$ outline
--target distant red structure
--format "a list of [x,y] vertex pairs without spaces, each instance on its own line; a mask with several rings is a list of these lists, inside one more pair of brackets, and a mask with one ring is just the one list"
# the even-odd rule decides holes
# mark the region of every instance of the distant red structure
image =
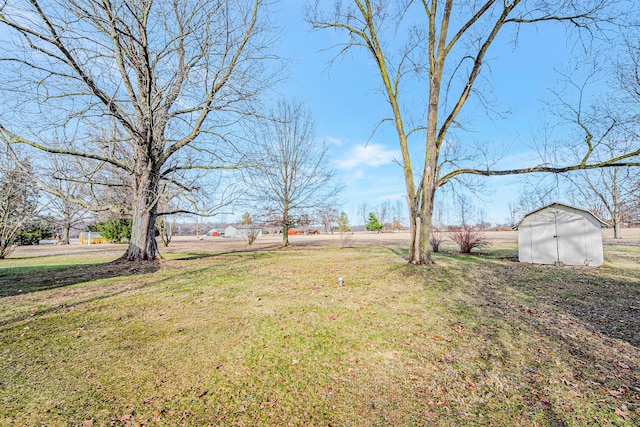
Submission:
[[288,235],[305,235],[318,234],[318,230],[306,230],[308,231],[293,229],[289,229],[288,231]]

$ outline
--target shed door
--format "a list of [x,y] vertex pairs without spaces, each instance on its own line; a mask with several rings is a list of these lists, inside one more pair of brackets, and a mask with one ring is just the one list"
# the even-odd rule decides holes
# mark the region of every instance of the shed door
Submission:
[[556,215],[554,211],[546,210],[531,218],[530,227],[530,244],[531,262],[542,264],[555,264],[558,260],[558,242],[556,237],[557,233],[556,226]]
[[554,264],[558,262],[570,265],[578,265],[584,263],[584,221],[582,217],[560,209],[550,209],[540,213],[531,224],[532,230],[532,251],[535,251],[535,262],[543,264]]
[[558,261],[568,265],[584,265],[590,257],[590,247],[588,239],[589,231],[589,225],[586,219],[580,215],[572,215],[570,212],[561,211],[557,211],[556,219],[557,229]]

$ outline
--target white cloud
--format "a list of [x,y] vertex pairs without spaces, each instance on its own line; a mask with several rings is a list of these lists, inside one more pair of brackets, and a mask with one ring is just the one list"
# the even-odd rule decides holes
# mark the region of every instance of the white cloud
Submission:
[[329,136],[324,138],[324,140],[331,146],[338,147],[343,145],[343,141],[340,139],[334,137]]
[[345,154],[343,158],[336,160],[336,167],[343,169],[352,169],[359,166],[379,167],[380,166],[391,163],[395,160],[400,158],[400,154],[399,150],[390,150],[380,144],[369,144],[365,146],[359,145],[353,148]]

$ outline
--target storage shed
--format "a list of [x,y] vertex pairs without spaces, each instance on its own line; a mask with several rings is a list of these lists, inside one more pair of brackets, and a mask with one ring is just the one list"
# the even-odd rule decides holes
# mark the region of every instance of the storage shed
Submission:
[[539,264],[599,266],[604,263],[602,237],[602,228],[608,225],[588,211],[559,203],[553,203],[527,214],[514,228],[518,230],[518,257],[520,262]]
[[80,244],[98,244],[107,243],[107,239],[105,239],[102,235],[97,232],[92,232],[87,231],[79,233],[79,240]]

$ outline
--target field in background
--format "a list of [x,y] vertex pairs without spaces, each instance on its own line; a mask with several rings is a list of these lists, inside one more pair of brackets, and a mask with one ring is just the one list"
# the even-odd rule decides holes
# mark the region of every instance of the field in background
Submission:
[[[340,235],[290,236],[294,247],[282,249],[276,236],[261,237],[250,249],[241,239],[177,238],[163,253],[165,261],[134,266],[111,262],[125,251],[122,245],[24,247],[0,264],[0,425],[162,426],[187,425],[279,425],[395,426],[400,425],[556,426],[591,425],[631,426],[640,424],[640,231],[623,229],[624,241],[612,241],[605,230],[605,266],[598,268],[563,268],[518,264],[515,232],[486,233],[493,244],[480,255],[435,254],[436,267],[427,268],[406,265],[408,233],[354,234],[342,249]],[[452,243],[443,249],[456,251]]]

